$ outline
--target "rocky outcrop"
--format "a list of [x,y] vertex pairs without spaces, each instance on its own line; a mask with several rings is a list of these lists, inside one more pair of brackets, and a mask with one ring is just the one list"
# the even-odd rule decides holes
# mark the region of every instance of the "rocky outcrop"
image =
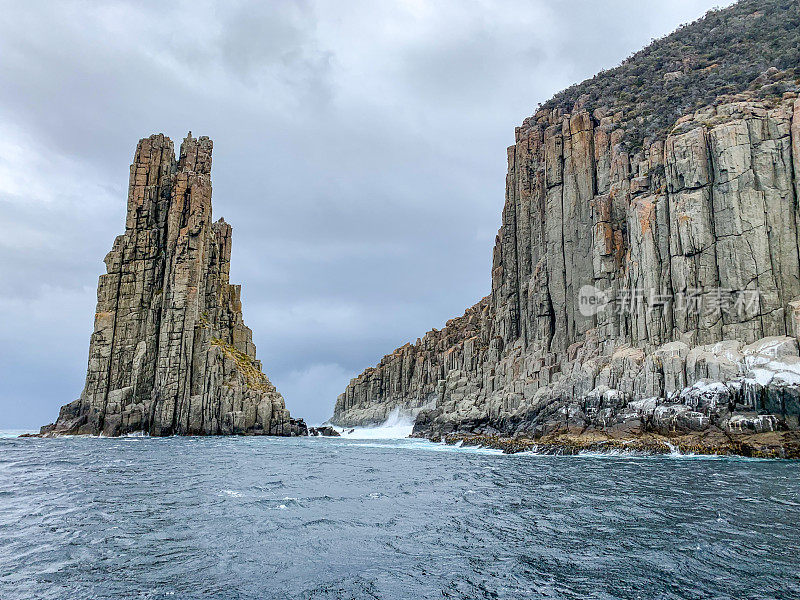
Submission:
[[221,434],[306,435],[304,422],[290,418],[283,399],[261,370],[250,329],[243,324],[240,287],[229,283],[232,229],[223,219],[212,222],[211,181],[212,140],[187,136],[176,161],[172,140],[160,134],[139,141],[131,168],[125,234],[118,236],[105,260],[107,272],[99,278],[94,332],[91,337],[85,389],[79,399],[63,407],[56,423],[42,428],[42,434],[100,434],[110,436],[142,431],[155,435],[212,435]]
[[341,435],[334,427],[330,426],[320,426],[318,427],[310,427],[308,430],[308,435],[314,437],[340,437]]
[[[384,422],[392,412],[399,409],[401,413],[415,415],[424,408],[434,408],[444,386],[444,379],[449,372],[464,367],[461,350],[465,345],[469,356],[476,356],[481,347],[481,333],[487,330],[489,314],[488,296],[466,311],[463,316],[449,320],[443,330],[432,330],[414,344],[407,344],[384,357],[376,367],[368,369],[351,383],[337,401],[331,423],[349,426],[369,425]],[[469,366],[477,369],[477,363]]]
[[603,431],[635,436],[648,432],[668,434],[713,430],[729,436],[797,428],[800,411],[800,360],[797,341],[800,298],[798,179],[800,172],[800,102],[793,91],[776,98],[758,99],[749,92],[727,97],[680,119],[664,140],[649,141],[634,153],[625,145],[625,133],[616,126],[624,116],[579,107],[569,115],[557,109],[540,111],[516,130],[516,143],[508,149],[508,172],[503,220],[494,249],[491,295],[461,318],[384,358],[381,363],[353,380],[337,401],[333,422],[344,425],[378,421],[396,407],[418,412],[414,433],[437,438],[456,432],[540,437],[560,432]]

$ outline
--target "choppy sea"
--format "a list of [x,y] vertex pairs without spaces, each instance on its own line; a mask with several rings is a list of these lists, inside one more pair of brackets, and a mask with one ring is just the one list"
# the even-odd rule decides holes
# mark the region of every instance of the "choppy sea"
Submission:
[[118,598],[157,599],[373,599],[377,598],[754,599],[800,598],[800,466],[797,462],[686,456],[577,456],[503,455],[491,450],[460,448],[398,437],[406,432],[396,427],[355,432],[343,438],[124,438],[0,439],[0,597],[4,600]]

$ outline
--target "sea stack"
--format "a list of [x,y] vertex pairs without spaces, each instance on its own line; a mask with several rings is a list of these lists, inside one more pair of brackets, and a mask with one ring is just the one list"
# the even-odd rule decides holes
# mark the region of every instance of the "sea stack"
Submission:
[[42,435],[83,434],[114,436],[141,431],[155,436],[178,435],[307,435],[305,422],[290,418],[283,398],[262,371],[250,330],[243,322],[239,285],[229,284],[232,227],[222,219],[213,223],[211,172],[213,142],[207,137],[194,138],[189,132],[176,159],[172,140],[160,134],[139,141],[130,173],[125,234],[118,236],[105,259],[107,273],[99,277],[94,331],[91,337],[85,388],[80,398],[62,408],[56,423],[42,427]]
[[443,437],[498,436],[567,444],[624,441],[665,435],[693,451],[727,451],[772,456],[800,455],[800,360],[798,344],[800,317],[800,71],[797,67],[800,14],[797,2],[746,0],[709,15],[652,44],[619,66],[558,94],[517,127],[509,149],[502,224],[495,242],[489,294],[460,317],[398,349],[351,381],[336,403],[332,423],[345,426],[379,423],[397,409],[416,416],[415,434],[437,440]]

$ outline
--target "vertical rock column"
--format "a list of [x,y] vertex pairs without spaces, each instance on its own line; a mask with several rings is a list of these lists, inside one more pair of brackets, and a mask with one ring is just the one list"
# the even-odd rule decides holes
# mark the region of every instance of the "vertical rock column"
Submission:
[[143,430],[153,435],[190,434],[206,435],[230,434],[305,435],[305,423],[291,418],[281,395],[262,372],[250,329],[243,324],[240,287],[229,283],[232,227],[223,221],[212,222],[211,185],[212,141],[187,135],[176,161],[172,142],[161,134],[139,141],[131,171],[125,234],[118,237],[105,260],[108,272],[100,277],[94,332],[91,337],[85,390],[78,400],[63,407],[56,423],[43,428],[43,433],[78,433],[114,435]]

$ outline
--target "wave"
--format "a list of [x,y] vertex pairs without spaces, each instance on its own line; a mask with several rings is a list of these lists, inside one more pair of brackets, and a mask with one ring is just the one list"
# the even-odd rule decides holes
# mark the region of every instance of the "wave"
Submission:
[[395,408],[388,416],[385,422],[380,425],[363,427],[349,428],[344,428],[336,427],[336,430],[340,433],[341,437],[351,439],[399,439],[408,438],[412,433],[414,422],[414,417],[407,413],[403,412],[398,408]]
[[18,437],[23,434],[29,434],[38,433],[38,430],[33,430],[22,429],[18,430],[0,430],[0,438],[14,438]]

